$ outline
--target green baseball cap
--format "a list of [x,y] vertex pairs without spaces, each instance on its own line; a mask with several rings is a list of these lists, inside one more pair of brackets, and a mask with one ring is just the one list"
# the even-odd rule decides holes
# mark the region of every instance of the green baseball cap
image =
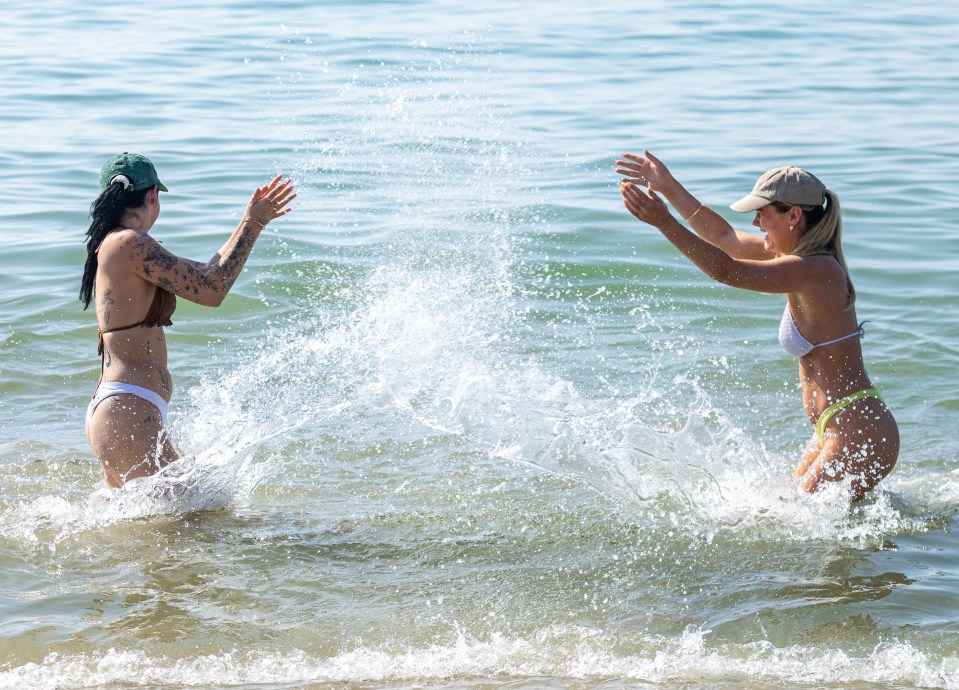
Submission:
[[104,165],[100,174],[100,182],[101,190],[106,189],[119,174],[126,177],[132,185],[128,190],[135,191],[142,190],[156,185],[160,191],[168,192],[167,187],[159,181],[155,167],[149,159],[142,155],[124,152],[109,159]]

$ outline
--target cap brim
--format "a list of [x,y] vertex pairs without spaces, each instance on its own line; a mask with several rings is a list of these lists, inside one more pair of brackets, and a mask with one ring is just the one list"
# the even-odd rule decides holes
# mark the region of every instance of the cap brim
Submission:
[[740,212],[750,212],[755,211],[771,203],[770,200],[762,197],[750,194],[729,206],[733,211]]
[[157,181],[156,185],[159,191],[167,192],[169,191],[167,187],[161,182]]

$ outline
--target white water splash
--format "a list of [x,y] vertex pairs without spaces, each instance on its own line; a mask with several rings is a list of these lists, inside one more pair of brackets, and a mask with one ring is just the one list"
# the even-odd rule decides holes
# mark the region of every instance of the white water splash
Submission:
[[538,687],[542,678],[575,680],[586,683],[616,679],[622,682],[669,683],[693,683],[718,687],[731,686],[761,678],[768,684],[846,685],[851,684],[959,688],[959,656],[936,657],[923,653],[907,642],[891,641],[862,656],[811,646],[776,647],[767,642],[712,646],[707,643],[708,632],[693,628],[675,637],[630,636],[625,638],[577,626],[552,626],[523,637],[496,634],[482,640],[461,633],[447,643],[409,649],[373,649],[360,645],[326,658],[299,651],[280,653],[267,651],[233,652],[177,659],[134,651],[109,650],[103,653],[50,655],[42,661],[0,671],[0,688],[46,690],[100,686],[156,686],[221,688],[257,684],[285,686],[318,683],[398,683],[458,688],[460,680],[481,678],[494,685]]
[[208,447],[192,454],[185,455],[153,476],[134,479],[117,489],[101,486],[83,499],[72,502],[60,496],[47,495],[9,507],[0,514],[0,536],[23,544],[55,551],[63,540],[83,532],[103,529],[116,524],[147,517],[184,515],[200,511],[219,510],[242,505],[249,500],[254,489],[270,472],[274,465],[271,461],[255,459],[255,453],[275,434],[256,434],[237,430],[232,438],[224,434]]

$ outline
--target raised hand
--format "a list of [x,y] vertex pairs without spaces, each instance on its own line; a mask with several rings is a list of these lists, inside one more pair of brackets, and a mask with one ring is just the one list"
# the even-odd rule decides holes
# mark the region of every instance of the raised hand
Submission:
[[624,198],[624,202],[629,212],[640,221],[659,228],[666,224],[672,217],[664,202],[652,189],[645,190],[635,185],[631,182],[624,182],[621,186],[621,192]]
[[644,150],[644,156],[627,153],[622,154],[623,158],[615,161],[616,166],[615,171],[622,176],[622,181],[636,183],[660,192],[664,191],[666,186],[674,180],[667,167],[647,150]]
[[246,213],[247,217],[264,226],[271,221],[293,210],[287,205],[297,196],[291,178],[284,180],[282,175],[278,175],[266,185],[255,190],[247,206]]

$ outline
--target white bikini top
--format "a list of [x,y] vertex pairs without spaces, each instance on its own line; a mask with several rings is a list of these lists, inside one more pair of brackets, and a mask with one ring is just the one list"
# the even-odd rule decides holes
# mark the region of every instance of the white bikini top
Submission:
[[779,332],[779,341],[786,352],[796,357],[801,357],[807,354],[817,347],[821,347],[856,337],[863,338],[865,335],[863,327],[868,321],[861,322],[856,331],[848,335],[817,344],[810,343],[799,331],[793,319],[787,302],[781,322]]

